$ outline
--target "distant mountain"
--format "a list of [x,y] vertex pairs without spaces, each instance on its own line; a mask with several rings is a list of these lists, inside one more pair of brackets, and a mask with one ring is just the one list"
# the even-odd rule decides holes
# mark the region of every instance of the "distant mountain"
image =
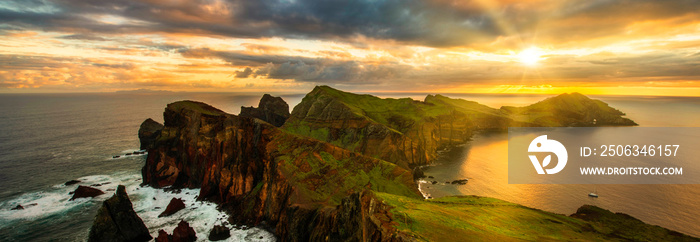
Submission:
[[145,89],[141,88],[143,89],[128,90],[124,90],[116,91],[116,93],[172,93],[172,91],[163,90],[159,90]]

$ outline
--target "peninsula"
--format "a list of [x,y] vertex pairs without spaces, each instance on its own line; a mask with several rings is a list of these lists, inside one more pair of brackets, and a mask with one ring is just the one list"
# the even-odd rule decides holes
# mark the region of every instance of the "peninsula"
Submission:
[[345,92],[326,86],[317,86],[289,113],[283,109],[288,106],[280,99],[265,95],[258,108],[245,108],[245,115],[233,115],[201,102],[183,101],[172,103],[165,108],[163,125],[155,125],[151,119],[140,129],[142,147],[148,147],[148,157],[142,170],[143,184],[158,188],[201,188],[199,199],[219,203],[222,209],[231,214],[231,223],[267,227],[283,241],[404,241],[409,240],[430,241],[523,239],[532,240],[698,240],[674,231],[648,224],[624,214],[616,214],[601,208],[585,205],[569,217],[486,197],[456,196],[425,200],[417,188],[416,179],[421,176],[420,166],[431,164],[438,156],[438,150],[466,142],[474,132],[485,130],[505,130],[509,127],[572,126],[631,126],[637,123],[623,117],[624,113],[601,102],[577,93],[559,95],[525,107],[504,107],[496,109],[474,102],[437,95],[428,95],[423,102],[408,98],[388,99]]

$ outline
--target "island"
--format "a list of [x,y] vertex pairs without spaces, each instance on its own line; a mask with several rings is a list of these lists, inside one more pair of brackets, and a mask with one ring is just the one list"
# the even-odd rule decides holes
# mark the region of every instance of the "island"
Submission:
[[510,127],[579,126],[637,126],[620,111],[602,102],[577,93],[562,94],[525,107],[504,107],[496,109],[475,102],[438,95],[428,95],[422,102],[408,98],[395,99],[349,93],[326,86],[317,86],[289,113],[284,111],[281,99],[266,95],[257,108],[244,108],[245,114],[240,116],[229,114],[207,104],[194,101],[180,101],[166,105],[163,126],[146,119],[141,141],[148,153],[142,172],[143,184],[157,188],[200,188],[198,199],[215,202],[230,215],[230,223],[266,227],[283,241],[454,241],[470,239],[483,240],[680,240],[697,241],[692,237],[643,222],[628,215],[615,213],[593,206],[585,205],[569,216],[544,211],[492,198],[472,196],[453,196],[434,199],[425,199],[417,188],[416,179],[422,177],[421,167],[435,162],[439,150],[465,143],[476,132],[488,130],[503,131]]

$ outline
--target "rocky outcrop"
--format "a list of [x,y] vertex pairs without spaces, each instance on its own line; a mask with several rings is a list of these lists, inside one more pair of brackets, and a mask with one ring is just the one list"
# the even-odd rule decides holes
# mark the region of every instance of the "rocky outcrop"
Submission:
[[619,239],[635,241],[698,241],[698,238],[694,238],[684,234],[658,226],[647,224],[642,221],[624,213],[614,213],[608,210],[592,205],[583,205],[573,214],[569,217],[578,218],[589,222],[594,226],[590,226],[591,230],[598,233],[606,235],[611,239]]
[[140,141],[140,149],[145,150],[153,147],[148,146],[154,143],[155,139],[163,128],[163,125],[149,118],[141,124],[138,132],[138,136]]
[[407,98],[401,99],[384,99],[369,95],[362,95],[345,92],[325,86],[318,86],[304,97],[300,104],[296,106],[283,128],[289,132],[318,139],[337,145],[346,149],[394,163],[406,169],[410,169],[429,164],[437,157],[437,151],[450,146],[466,142],[476,130],[505,130],[509,127],[534,126],[592,126],[595,119],[597,125],[635,125],[632,121],[623,117],[623,113],[598,100],[594,100],[577,93],[561,95],[524,108],[507,107],[496,109],[470,101],[450,98],[440,95],[427,95],[424,101],[418,101]]
[[241,107],[241,111],[239,116],[244,117],[258,118],[271,124],[277,127],[281,127],[290,116],[288,104],[280,97],[274,97],[268,94],[264,94],[259,103],[257,108],[251,107]]
[[211,241],[218,241],[226,239],[230,237],[230,229],[224,226],[220,225],[215,225],[210,232],[208,239]]
[[515,119],[532,123],[538,126],[555,127],[559,127],[563,126],[570,127],[620,126],[633,126],[637,125],[634,121],[623,117],[626,114],[618,110],[599,100],[591,99],[579,93],[573,93],[569,94],[565,93],[539,102],[525,107],[511,107],[507,106],[501,107],[501,111],[509,115]]
[[294,108],[290,118],[283,127],[287,131],[329,142],[350,150],[394,163],[404,168],[409,169],[428,164],[437,157],[437,151],[451,145],[464,143],[470,138],[473,131],[479,129],[502,129],[510,124],[517,123],[496,110],[474,102],[452,99],[439,95],[428,95],[424,101],[416,101],[409,98],[399,99],[383,99],[369,95],[360,95],[341,91],[325,86],[318,86],[303,98],[302,102]]
[[178,198],[172,198],[166,208],[158,217],[164,217],[169,216],[185,208],[185,205],[182,199]]
[[164,230],[159,230],[159,234],[155,241],[160,242],[193,242],[197,240],[196,232],[194,230],[186,221],[182,220],[178,225],[173,231],[172,235],[167,234]]
[[98,189],[87,186],[84,186],[80,185],[75,191],[74,189],[73,195],[69,200],[71,201],[75,199],[89,197],[95,197],[104,194],[104,192]]
[[301,207],[295,207],[293,211],[297,211],[295,217],[291,218],[290,226],[297,229],[290,230],[292,233],[287,236],[291,241],[410,241],[410,239],[396,229],[397,222],[395,221],[393,214],[389,211],[393,208],[387,205],[381,200],[376,197],[370,190],[354,193],[344,198],[341,202],[335,209],[317,210],[310,211]]
[[82,182],[78,180],[71,180],[66,182],[65,181],[64,185],[67,186],[76,184]]
[[102,206],[98,211],[89,233],[88,241],[148,241],[152,239],[147,228],[141,219],[134,211],[130,200],[123,185],[119,185],[114,196],[104,201]]
[[231,115],[204,103],[185,101],[169,104],[164,111],[164,127],[149,147],[147,160],[142,170],[144,183],[153,187],[190,188],[201,187],[199,199],[214,201],[231,214],[231,222],[255,226],[265,222],[283,241],[334,240],[411,240],[397,229],[396,215],[392,214],[392,207],[377,198],[378,194],[391,194],[409,198],[422,199],[413,180],[413,171],[435,159],[438,150],[468,140],[474,130],[501,129],[511,126],[539,126],[538,121],[518,116],[512,112],[495,109],[473,102],[430,94],[423,102],[406,99],[386,99],[343,92],[327,87],[317,87],[305,97],[280,129],[261,119]]
[[[227,114],[206,104],[189,101],[170,103],[164,112],[165,126],[148,153],[146,163],[142,170],[144,183],[156,187],[201,187],[199,199],[215,201],[232,214],[232,222],[256,226],[264,221],[284,240],[297,240],[298,236],[326,236],[330,230],[324,223],[332,220],[343,200],[350,195],[367,189],[419,198],[419,193],[413,181],[411,172],[388,162],[349,151],[325,142],[288,133],[268,123],[261,120]],[[365,215],[369,216],[375,211],[367,209]],[[388,233],[380,236],[394,236]]]
[[170,235],[164,230],[162,229],[158,231],[158,235],[155,239],[156,242],[167,242],[171,241]]

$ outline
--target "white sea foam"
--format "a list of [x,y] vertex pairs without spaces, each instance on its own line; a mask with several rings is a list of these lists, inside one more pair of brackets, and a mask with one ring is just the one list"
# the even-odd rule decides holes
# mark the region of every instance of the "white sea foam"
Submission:
[[[69,211],[73,209],[86,209],[92,206],[101,206],[101,202],[112,196],[118,185],[125,185],[128,194],[136,212],[142,219],[154,238],[158,236],[158,231],[162,229],[170,234],[181,220],[186,220],[195,231],[199,241],[206,241],[210,231],[214,225],[223,225],[231,229],[231,237],[226,241],[275,241],[274,235],[264,230],[258,228],[242,229],[237,229],[227,223],[228,215],[218,210],[215,203],[196,201],[196,197],[199,193],[199,189],[182,189],[180,193],[166,192],[162,189],[157,189],[149,187],[140,187],[141,175],[133,173],[118,173],[110,176],[106,175],[87,176],[78,179],[80,183],[67,186],[63,184],[55,185],[43,191],[23,194],[14,199],[0,203],[0,228],[10,225],[17,220],[30,220],[51,219],[50,216],[56,215],[69,216]],[[105,194],[94,198],[82,198],[72,201],[68,201],[71,196],[69,192],[74,191],[78,185],[91,185],[105,192]],[[179,198],[184,201],[186,208],[168,217],[159,218],[158,215],[163,212],[172,198]],[[18,205],[26,207],[22,210],[10,210]]]

